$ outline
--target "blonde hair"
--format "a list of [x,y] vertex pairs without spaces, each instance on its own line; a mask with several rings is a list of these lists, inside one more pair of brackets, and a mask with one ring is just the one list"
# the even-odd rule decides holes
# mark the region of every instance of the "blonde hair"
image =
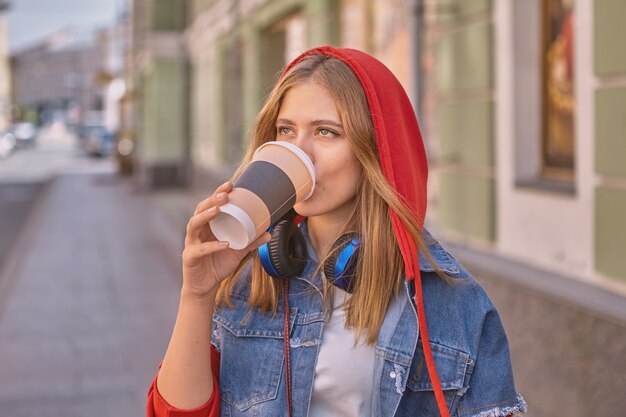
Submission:
[[[256,119],[252,132],[250,144],[241,164],[233,176],[233,180],[239,177],[251,159],[256,148],[276,137],[275,123],[283,100],[290,89],[303,83],[312,82],[324,87],[334,97],[344,130],[355,155],[363,167],[362,181],[357,190],[354,211],[346,226],[339,234],[355,231],[361,238],[359,259],[356,268],[358,278],[352,295],[346,304],[346,327],[355,330],[357,340],[363,338],[369,346],[375,343],[389,303],[392,297],[397,295],[404,280],[404,263],[392,225],[389,208],[395,211],[417,243],[420,251],[432,261],[420,232],[417,221],[401,198],[389,184],[384,176],[379,163],[375,141],[375,133],[365,94],[357,77],[345,63],[338,59],[323,55],[313,55],[302,60],[277,82]],[[276,313],[279,296],[282,291],[283,281],[272,278],[264,271],[256,251],[252,251],[242,261],[236,270],[222,283],[218,292],[218,303],[232,306],[230,295],[233,285],[251,259],[251,286],[248,304],[265,312]],[[332,290],[327,284],[324,291],[325,305],[330,305]],[[332,252],[319,262],[319,270]],[[443,278],[447,278],[441,271],[436,270]]]

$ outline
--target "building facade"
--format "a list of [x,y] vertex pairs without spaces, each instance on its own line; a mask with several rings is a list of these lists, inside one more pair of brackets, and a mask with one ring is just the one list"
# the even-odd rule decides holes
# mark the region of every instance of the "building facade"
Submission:
[[11,57],[12,85],[12,100],[16,105],[38,112],[42,122],[50,121],[54,114],[61,115],[71,124],[80,124],[88,121],[91,112],[102,112],[103,104],[97,80],[98,74],[102,66],[102,54],[97,45],[93,33],[66,29],[51,35],[39,44],[13,53]]
[[129,47],[127,44],[128,36],[127,32],[129,18],[128,14],[121,14],[113,25],[99,30],[96,35],[96,42],[97,48],[100,52],[100,64],[95,83],[99,88],[99,94],[102,99],[102,125],[110,132],[119,133],[121,123],[120,119],[121,115],[120,103],[126,89],[124,75],[124,53]]
[[[624,72],[625,51],[612,49],[611,37],[621,36],[611,12],[620,12],[620,2],[604,1],[532,1],[460,2],[448,12],[430,13],[427,59],[430,65],[426,98],[428,113],[424,116],[438,171],[437,221],[441,226],[463,238],[487,244],[500,253],[593,283],[620,291],[626,281],[626,261],[621,254],[626,246],[621,218],[626,200],[622,163],[626,150],[622,132]],[[549,4],[569,8],[552,45],[545,45],[541,27],[546,24]],[[453,209],[459,201],[474,201],[463,213]],[[558,46],[569,42],[569,50],[554,58]],[[554,85],[559,82],[570,85],[561,92]],[[556,77],[558,71],[571,74]]]
[[626,37],[626,30],[619,17],[626,13],[624,2],[607,0],[509,0],[505,1],[441,1],[429,3],[424,10],[421,124],[429,143],[432,179],[429,205],[431,225],[449,241],[484,281],[499,307],[512,341],[512,352],[520,391],[525,393],[533,416],[620,414],[626,401],[612,392],[611,384],[626,381],[621,357],[626,348],[626,223],[625,128],[626,104],[626,51],[616,40]]
[[0,0],[0,132],[4,131],[10,126],[11,118],[10,96],[11,76],[9,61],[7,29],[7,20],[5,14],[9,6],[9,2]]
[[133,147],[132,163],[135,181],[139,189],[149,189],[157,187],[187,184],[191,165],[188,161],[190,155],[189,146],[188,120],[189,116],[188,61],[184,35],[186,20],[187,1],[153,0],[137,0],[132,3],[130,42],[133,51],[125,59],[127,92],[122,101],[122,135]]

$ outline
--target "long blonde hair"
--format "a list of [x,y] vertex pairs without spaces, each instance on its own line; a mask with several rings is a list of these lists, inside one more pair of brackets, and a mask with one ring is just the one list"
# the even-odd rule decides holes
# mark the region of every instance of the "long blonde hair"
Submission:
[[[389,303],[392,297],[398,294],[404,280],[404,263],[392,226],[389,207],[394,210],[410,232],[422,253],[432,260],[420,232],[417,221],[401,198],[389,184],[383,174],[378,160],[375,141],[375,133],[365,94],[357,77],[347,65],[338,59],[323,55],[313,55],[302,60],[278,81],[267,99],[256,120],[252,131],[250,144],[241,164],[233,176],[233,180],[240,176],[246,166],[251,162],[254,151],[265,142],[276,139],[275,123],[283,100],[290,89],[302,83],[313,82],[323,87],[334,97],[345,133],[357,158],[363,166],[362,182],[358,187],[353,214],[341,234],[349,231],[357,233],[362,239],[356,268],[358,278],[352,295],[346,304],[346,327],[355,330],[357,340],[363,337],[366,343],[374,345]],[[250,295],[248,301],[249,306],[258,308],[265,312],[276,313],[279,296],[282,291],[283,281],[272,278],[264,271],[256,251],[252,251],[242,261],[237,269],[222,283],[218,292],[218,303],[232,306],[230,295],[233,285],[248,262],[252,262]],[[330,298],[331,291],[324,291],[325,305]],[[332,253],[319,261],[320,267]],[[445,275],[438,269],[437,272],[445,279]]]

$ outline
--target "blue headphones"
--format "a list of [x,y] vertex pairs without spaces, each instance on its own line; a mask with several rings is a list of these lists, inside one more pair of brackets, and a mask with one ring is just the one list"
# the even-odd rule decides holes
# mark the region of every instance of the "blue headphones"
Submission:
[[[268,229],[272,236],[270,241],[257,249],[263,267],[268,274],[276,278],[288,279],[298,276],[304,271],[308,258],[308,252],[306,242],[296,220],[297,218],[295,211],[291,210],[273,226]],[[354,232],[343,235],[336,240],[330,250],[331,255],[324,265],[324,273],[327,279],[334,285],[347,292],[352,292],[354,288],[360,239]]]

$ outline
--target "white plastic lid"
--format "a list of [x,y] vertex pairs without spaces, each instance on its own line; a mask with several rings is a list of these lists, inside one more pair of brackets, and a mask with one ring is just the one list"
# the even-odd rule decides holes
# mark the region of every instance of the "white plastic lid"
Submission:
[[255,229],[253,221],[244,210],[230,203],[227,203],[219,207],[220,212],[218,216],[209,222],[211,230],[218,240],[223,241],[228,241],[230,248],[238,250],[243,249],[249,245],[255,239]]

